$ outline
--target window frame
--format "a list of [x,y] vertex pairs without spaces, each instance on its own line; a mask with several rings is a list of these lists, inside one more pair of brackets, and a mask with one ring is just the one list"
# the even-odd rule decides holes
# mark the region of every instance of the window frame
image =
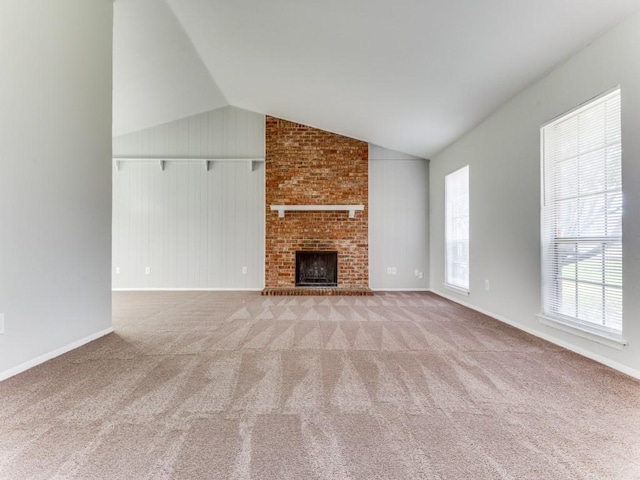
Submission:
[[[540,130],[541,186],[541,281],[541,312],[538,316],[542,323],[617,348],[627,344],[623,337],[624,327],[623,302],[623,236],[622,231],[623,203],[622,176],[621,90],[619,86],[594,98],[541,126]],[[577,145],[575,152],[560,160],[548,157],[546,141],[547,130],[575,119],[578,124],[575,130],[576,139],[581,137],[580,115],[593,112],[610,100],[619,101],[616,113],[619,128],[617,143],[610,143],[607,139],[609,123],[606,109],[602,116],[603,126],[601,132],[603,139],[602,145],[594,150],[603,157],[597,159],[603,164],[592,171],[589,166],[587,175],[603,175],[602,191],[598,194],[604,196],[603,209],[596,215],[586,217],[596,222],[603,222],[605,235],[583,235],[579,227],[576,236],[563,236],[562,231],[567,225],[557,221],[563,215],[574,215],[580,225],[583,218],[579,212],[580,201],[596,195],[592,192],[583,193],[580,188],[588,183],[580,178],[580,168],[588,155],[594,153],[582,151]],[[580,256],[580,247],[596,242],[601,247],[595,259],[601,256],[601,281],[588,282],[582,278],[578,264],[584,260],[577,260],[573,277],[567,278],[561,267],[557,252],[564,244],[575,246],[576,258]],[[588,284],[601,289],[602,326],[580,312],[581,300],[578,288]],[[619,285],[610,286],[607,280],[607,251],[611,246],[619,251]],[[620,298],[619,329],[612,326],[616,321],[610,316],[608,326],[606,307],[608,288],[618,289]],[[608,234],[609,200],[607,195],[619,193],[620,211],[615,213],[619,219],[619,234]],[[568,309],[563,303],[560,282],[571,281],[575,284],[575,315],[569,315],[560,311]],[[571,206],[562,207],[563,202],[568,203],[556,190],[568,186],[575,188],[575,199],[579,209],[571,213]],[[620,186],[610,187],[609,148],[619,148],[614,160],[618,175],[613,182],[618,181]],[[570,173],[558,173],[559,165],[568,159],[575,159],[578,170]]]
[[[470,289],[470,179],[470,167],[468,164],[445,175],[444,208],[445,212],[444,219],[444,285],[448,288],[464,295],[469,295]],[[449,263],[450,257],[450,249],[455,239],[450,239],[450,231],[452,227],[450,220],[462,219],[466,218],[466,230],[467,234],[464,240],[466,242],[466,251],[464,256],[466,256],[466,283],[452,281],[451,272],[453,265]],[[465,175],[466,185],[466,207],[462,211],[466,211],[466,215],[460,215],[450,218],[453,205],[450,205],[450,199],[448,191],[458,175]],[[457,244],[456,249],[465,248],[465,245]]]

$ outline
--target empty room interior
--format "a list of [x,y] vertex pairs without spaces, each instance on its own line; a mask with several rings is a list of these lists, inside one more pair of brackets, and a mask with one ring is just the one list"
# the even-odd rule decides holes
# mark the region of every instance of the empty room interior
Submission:
[[535,2],[423,0],[315,2],[241,0],[4,0],[0,2],[0,164],[0,479],[640,479],[640,0],[540,0]]

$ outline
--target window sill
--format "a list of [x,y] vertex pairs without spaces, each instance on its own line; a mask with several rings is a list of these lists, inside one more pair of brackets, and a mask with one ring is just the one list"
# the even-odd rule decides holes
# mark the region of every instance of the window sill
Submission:
[[627,341],[621,336],[619,337],[600,331],[595,328],[591,328],[587,325],[581,325],[539,314],[537,316],[541,324],[566,332],[570,333],[579,337],[616,349],[621,350],[627,345]]
[[444,286],[445,288],[461,295],[468,296],[469,296],[469,290],[456,286],[445,283]]

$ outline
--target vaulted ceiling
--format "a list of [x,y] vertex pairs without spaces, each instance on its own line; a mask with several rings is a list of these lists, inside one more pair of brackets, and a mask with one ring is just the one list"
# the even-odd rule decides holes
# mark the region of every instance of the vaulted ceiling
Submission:
[[500,105],[640,7],[640,0],[303,0],[116,0],[114,6],[114,135],[128,133],[227,105],[276,116],[367,141],[428,159],[479,123]]

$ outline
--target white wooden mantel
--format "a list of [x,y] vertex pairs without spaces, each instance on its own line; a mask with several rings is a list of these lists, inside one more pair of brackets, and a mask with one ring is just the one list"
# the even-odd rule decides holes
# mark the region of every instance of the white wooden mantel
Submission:
[[354,218],[356,211],[364,211],[364,205],[271,205],[270,207],[271,211],[278,211],[279,218],[285,218],[285,211],[349,211],[349,218]]
[[264,163],[265,159],[263,158],[190,158],[148,157],[112,157],[117,171],[120,171],[122,162],[142,162],[147,161],[154,162],[158,162],[160,169],[164,171],[166,162],[200,162],[203,164],[205,171],[209,171],[212,162],[245,162],[248,164],[250,171],[253,171],[254,163]]

